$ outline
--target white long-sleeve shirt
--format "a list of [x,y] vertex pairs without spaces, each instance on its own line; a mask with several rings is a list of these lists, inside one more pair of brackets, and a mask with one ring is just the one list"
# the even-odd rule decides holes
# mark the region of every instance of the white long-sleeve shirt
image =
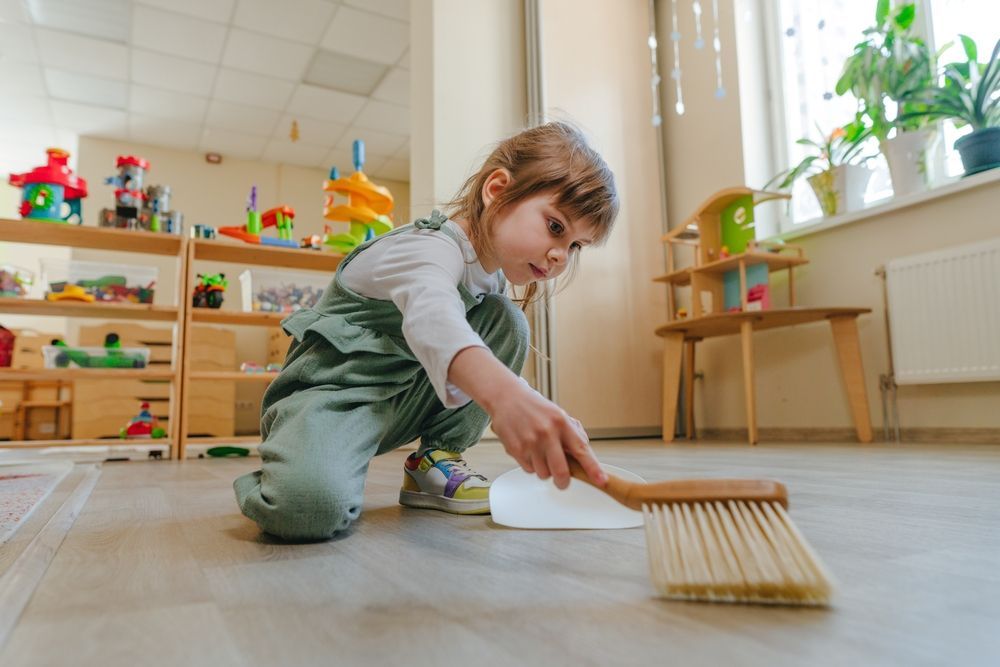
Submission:
[[484,270],[471,243],[461,227],[449,220],[443,224],[454,232],[459,241],[440,230],[419,229],[381,239],[359,254],[342,270],[340,279],[344,286],[365,297],[392,301],[402,314],[402,332],[406,342],[426,371],[437,395],[447,409],[459,407],[471,401],[467,395],[446,379],[450,365],[458,352],[469,347],[487,347],[482,339],[469,325],[458,285],[464,285],[478,300],[489,294],[501,293],[504,285],[500,272],[489,273]]

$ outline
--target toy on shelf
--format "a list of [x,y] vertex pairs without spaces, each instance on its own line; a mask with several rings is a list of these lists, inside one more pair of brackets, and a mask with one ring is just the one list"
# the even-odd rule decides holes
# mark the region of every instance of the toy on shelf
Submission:
[[150,413],[150,404],[142,401],[139,414],[129,421],[127,425],[121,429],[119,435],[121,439],[154,439],[166,437],[166,430],[160,426],[158,418]]
[[[47,148],[47,164],[22,174],[11,174],[8,181],[11,185],[22,188],[22,200],[19,210],[21,218],[63,223],[75,216],[77,225],[82,222],[81,211],[81,200],[88,195],[86,180],[78,177],[67,164],[70,153],[60,148]],[[69,209],[64,213],[64,206]]]
[[[394,226],[389,216],[393,208],[393,196],[387,188],[373,184],[362,171],[365,159],[364,141],[355,139],[353,146],[353,160],[355,173],[346,178],[340,178],[336,168],[331,168],[330,177],[324,184],[324,191],[333,193],[326,197],[324,208],[324,219],[336,222],[346,222],[350,225],[348,233],[324,235],[323,243],[334,251],[346,254],[365,241],[390,231]],[[348,196],[348,203],[336,205],[334,194],[342,194]]]
[[[247,223],[242,226],[226,226],[217,228],[219,233],[253,244],[270,245],[294,248],[298,248],[299,244],[293,240],[292,235],[294,224],[295,211],[291,206],[283,205],[270,209],[261,214],[257,209],[257,186],[252,186],[246,207]],[[277,238],[262,235],[263,230],[273,226],[277,234]]]
[[193,290],[192,299],[192,303],[193,307],[204,308],[220,308],[224,299],[224,292],[228,286],[228,282],[225,278],[225,274],[220,273],[218,274],[197,274],[198,283]]
[[150,352],[149,348],[122,348],[118,334],[110,333],[105,338],[104,347],[70,347],[60,339],[54,339],[51,345],[42,347],[46,368],[66,368],[72,366],[83,368],[146,368]]
[[48,292],[45,298],[50,301],[70,301],[93,302],[96,300],[94,295],[89,293],[83,286],[62,283],[58,288]]
[[105,179],[105,184],[115,185],[115,209],[102,209],[99,220],[100,226],[106,227],[144,230],[154,232],[181,233],[182,217],[180,212],[170,210],[171,188],[166,185],[153,185],[143,188],[143,181],[150,166],[148,161],[143,158],[135,156],[118,156],[116,161],[117,175]]
[[158,270],[154,267],[45,258],[42,262],[44,281],[49,285],[46,297],[49,301],[69,300],[153,304]]
[[196,239],[215,239],[217,236],[215,228],[207,225],[200,224],[196,224],[191,227],[190,237]]
[[[770,272],[787,269],[789,273],[789,306],[795,306],[795,294],[792,274],[794,267],[807,263],[801,249],[790,245],[755,241],[755,206],[766,201],[789,198],[788,194],[754,190],[744,187],[734,187],[717,192],[708,199],[680,226],[670,231],[661,239],[671,247],[666,253],[668,273],[653,280],[674,286],[691,286],[691,314],[675,308],[673,289],[668,290],[668,313],[672,313],[675,320],[687,316],[695,319],[715,313],[771,309]],[[694,265],[679,269],[675,268],[673,247],[688,246],[694,249]]]
[[34,281],[34,277],[33,273],[21,268],[9,265],[5,265],[0,268],[0,297],[11,297],[22,298],[27,296],[28,292]]

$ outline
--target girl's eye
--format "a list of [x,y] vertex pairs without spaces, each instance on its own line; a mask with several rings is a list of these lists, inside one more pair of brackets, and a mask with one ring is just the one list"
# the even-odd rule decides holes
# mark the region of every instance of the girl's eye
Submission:
[[571,250],[575,250],[578,251],[582,249],[582,244],[578,242],[573,242],[571,245]]
[[562,224],[557,221],[553,219],[549,219],[548,223],[550,232],[556,235],[562,234],[563,229]]

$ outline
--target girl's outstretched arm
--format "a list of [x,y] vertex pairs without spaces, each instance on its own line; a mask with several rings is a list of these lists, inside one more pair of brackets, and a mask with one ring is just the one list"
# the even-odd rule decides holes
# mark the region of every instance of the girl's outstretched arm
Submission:
[[492,420],[492,428],[503,444],[506,450],[526,472],[537,474],[543,480],[552,477],[556,486],[561,489],[568,487],[570,476],[566,456],[570,455],[577,461],[596,484],[602,487],[606,482],[606,477],[590,446],[585,432],[579,422],[554,403],[545,398],[524,382],[484,347],[468,347],[456,354],[449,367],[448,380],[463,391],[485,410]]

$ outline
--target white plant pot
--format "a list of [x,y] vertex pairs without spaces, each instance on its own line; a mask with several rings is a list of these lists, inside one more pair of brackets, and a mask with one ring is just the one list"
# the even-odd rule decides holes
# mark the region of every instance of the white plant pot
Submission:
[[858,210],[864,207],[864,197],[867,186],[872,174],[872,170],[866,167],[855,165],[840,165],[831,169],[812,176],[807,179],[813,189],[824,215],[828,217],[851,211]]
[[880,148],[888,163],[895,197],[924,191],[930,187],[933,173],[933,158],[936,146],[940,139],[940,134],[933,128],[926,128],[916,131],[898,133],[894,138],[881,141]]

